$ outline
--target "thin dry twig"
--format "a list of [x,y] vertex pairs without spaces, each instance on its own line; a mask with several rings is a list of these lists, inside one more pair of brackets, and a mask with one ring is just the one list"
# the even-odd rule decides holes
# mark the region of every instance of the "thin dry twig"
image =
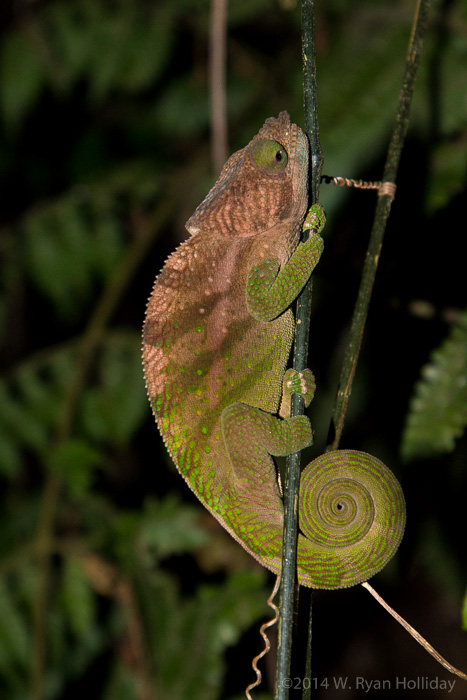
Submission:
[[228,147],[227,136],[226,93],[226,46],[227,0],[213,0],[212,5],[210,36],[210,66],[211,119],[212,133],[212,160],[215,173],[219,173],[227,158]]
[[371,595],[375,598],[390,615],[394,617],[411,636],[431,655],[445,668],[450,672],[467,681],[467,674],[461,671],[448,662],[445,658],[441,656],[425,638],[392,608],[384,600],[367,582],[360,584],[369,591]]
[[138,606],[132,584],[117,568],[94,553],[88,553],[80,557],[86,575],[97,592],[104,596],[114,598],[122,612],[126,627],[128,647],[127,656],[139,675],[141,681],[140,700],[156,700],[156,693],[151,678],[150,666],[146,651],[144,635],[144,624]]
[[257,665],[258,661],[268,653],[271,647],[269,639],[266,633],[267,629],[277,623],[279,616],[279,608],[274,604],[273,600],[279,590],[280,582],[280,575],[277,575],[274,587],[266,603],[274,610],[274,617],[265,623],[262,624],[259,631],[264,641],[264,648],[252,661],[252,667],[256,675],[256,680],[245,689],[245,694],[248,700],[252,700],[250,692],[252,690],[260,685],[262,680],[262,674]]

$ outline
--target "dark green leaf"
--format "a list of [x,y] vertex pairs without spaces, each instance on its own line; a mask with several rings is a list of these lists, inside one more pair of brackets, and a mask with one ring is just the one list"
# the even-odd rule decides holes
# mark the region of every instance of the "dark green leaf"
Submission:
[[16,127],[25,117],[28,111],[32,108],[44,86],[46,79],[46,74],[42,63],[30,39],[20,31],[13,32],[4,38],[0,58],[0,103],[4,121],[9,128]]
[[87,492],[92,482],[94,468],[101,463],[102,457],[99,451],[92,447],[83,440],[71,439],[56,448],[49,456],[48,461],[49,468],[55,473],[60,475],[66,483],[72,497],[75,498],[80,498]]
[[112,340],[105,344],[99,359],[99,376],[98,385],[89,389],[86,395],[83,410],[83,424],[87,434],[100,441],[109,441],[115,444],[122,445],[129,442],[140,425],[148,409],[141,364],[140,338],[135,334],[129,335],[113,336]]
[[64,564],[62,594],[63,605],[71,628],[74,633],[78,638],[87,633],[95,621],[96,613],[96,605],[95,596],[84,570],[82,561],[78,558],[68,557]]
[[422,378],[416,385],[406,422],[402,443],[402,453],[406,460],[434,455],[453,450],[456,439],[461,436],[467,424],[467,312],[464,312],[442,345],[432,353],[431,360],[422,370]]

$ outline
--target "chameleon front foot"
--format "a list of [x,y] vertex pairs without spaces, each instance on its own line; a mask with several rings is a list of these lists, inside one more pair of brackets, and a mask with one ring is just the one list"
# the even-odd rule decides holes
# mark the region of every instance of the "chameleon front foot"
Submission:
[[323,207],[318,204],[313,204],[309,209],[306,216],[305,220],[302,226],[302,231],[308,230],[312,230],[319,235],[322,231],[325,225],[326,219],[325,213]]

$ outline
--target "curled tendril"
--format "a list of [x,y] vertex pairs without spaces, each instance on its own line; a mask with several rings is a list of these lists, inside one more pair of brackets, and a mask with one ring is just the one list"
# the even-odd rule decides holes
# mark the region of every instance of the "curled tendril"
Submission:
[[252,661],[252,667],[256,675],[256,681],[250,684],[245,690],[245,695],[248,700],[252,700],[250,692],[253,688],[258,687],[261,683],[262,679],[262,675],[256,663],[269,652],[271,645],[265,630],[274,625],[278,621],[279,615],[279,608],[274,604],[273,600],[279,590],[280,582],[280,576],[277,576],[274,587],[268,599],[267,603],[274,611],[274,617],[265,623],[262,624],[260,628],[260,633],[264,641],[264,648]]
[[389,195],[393,200],[395,196],[396,186],[394,182],[384,181],[369,181],[357,180],[349,178],[345,178],[340,176],[335,177],[323,175],[321,179],[328,184],[332,183],[336,186],[344,186],[367,190],[378,190],[378,196]]

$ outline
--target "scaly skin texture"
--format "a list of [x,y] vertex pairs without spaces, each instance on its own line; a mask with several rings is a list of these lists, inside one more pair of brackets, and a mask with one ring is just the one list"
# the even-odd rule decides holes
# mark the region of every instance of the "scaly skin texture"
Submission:
[[[314,394],[314,377],[308,369],[302,375],[286,369],[294,334],[294,317],[289,308],[318,263],[323,247],[320,231],[325,217],[319,205],[311,208],[306,221],[311,234],[306,242],[298,243],[307,208],[308,143],[304,134],[283,111],[277,119],[270,118],[247,146],[230,157],[211,191],[186,224],[191,236],[168,259],[154,286],[145,321],[143,353],[146,382],[151,403],[162,437],[179,471],[204,505],[251,555],[276,573],[280,571],[283,518],[283,506],[272,456],[285,456],[312,444],[312,431],[307,417],[287,418],[292,391],[301,392],[308,406]],[[345,533],[332,545],[321,535],[299,534],[298,577],[301,584],[323,588],[337,588],[361,582],[380,569],[398,546],[405,524],[395,517],[403,508],[403,497],[396,479],[377,459],[364,455],[369,471],[378,470],[379,477],[372,480],[372,489],[390,510],[383,520],[381,504],[371,509],[372,497],[361,497],[361,507],[377,515],[369,530],[374,539],[351,554]],[[338,451],[324,457],[336,477],[340,468],[347,486],[350,466],[361,453]],[[348,529],[349,511],[345,497],[332,498],[331,531],[340,519]],[[311,462],[303,476],[313,485],[316,469]],[[329,503],[326,493],[320,502]],[[381,555],[383,538],[386,554]],[[370,561],[375,550],[376,564]]]

